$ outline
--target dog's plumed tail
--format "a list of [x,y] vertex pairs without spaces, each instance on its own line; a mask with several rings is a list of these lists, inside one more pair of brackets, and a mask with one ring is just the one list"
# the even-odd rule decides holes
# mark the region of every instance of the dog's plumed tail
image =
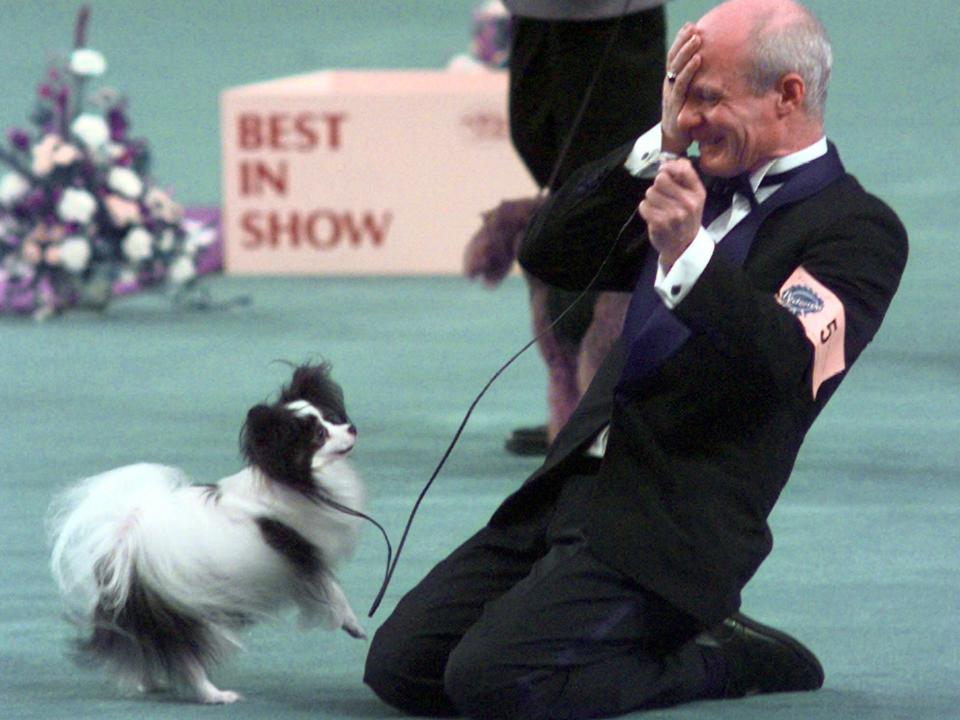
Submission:
[[48,521],[48,530],[52,544],[51,569],[62,595],[68,615],[73,622],[82,623],[92,617],[98,604],[107,602],[117,607],[124,605],[131,584],[138,527],[138,515],[141,508],[163,501],[171,491],[185,483],[176,470],[162,466],[141,464],[119,468],[87,479],[61,494],[52,504]]
[[[77,660],[82,663],[108,666],[123,687],[150,691],[170,684],[196,687],[193,669],[204,667],[238,645],[226,630],[180,610],[175,597],[158,595],[155,582],[144,582],[144,575],[175,572],[165,557],[150,557],[145,548],[143,514],[148,507],[153,513],[172,504],[175,491],[188,483],[178,470],[160,465],[140,464],[120,468],[85,480],[56,498],[47,523],[52,545],[51,566],[69,619],[86,633],[77,640]],[[209,702],[225,701],[212,697]]]

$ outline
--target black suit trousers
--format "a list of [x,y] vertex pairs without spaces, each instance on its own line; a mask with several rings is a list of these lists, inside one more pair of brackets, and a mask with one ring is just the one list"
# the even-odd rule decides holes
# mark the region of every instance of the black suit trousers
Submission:
[[695,620],[598,560],[577,528],[579,510],[592,482],[592,475],[570,475],[558,497],[544,499],[540,512],[504,527],[484,527],[432,570],[400,603],[375,634],[367,660],[365,682],[387,703],[410,714],[433,716],[465,715],[472,718],[584,718],[614,716],[637,709],[672,705],[713,695],[715,682],[701,647],[690,641],[700,628]]

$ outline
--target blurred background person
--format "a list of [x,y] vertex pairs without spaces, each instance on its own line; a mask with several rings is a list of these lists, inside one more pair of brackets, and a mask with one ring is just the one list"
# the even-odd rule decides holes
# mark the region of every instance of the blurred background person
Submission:
[[[465,252],[465,273],[495,286],[512,268],[516,244],[543,195],[559,187],[573,171],[635,137],[658,121],[666,50],[665,0],[502,0],[502,12],[509,13],[510,50],[508,58],[488,51],[485,55],[509,66],[509,123],[512,143],[542,192],[537,197],[506,200],[484,215],[483,224]],[[506,449],[520,455],[542,455],[570,415],[622,327],[628,296],[622,293],[587,293],[554,328],[546,329],[580,296],[525,275],[529,289],[532,324],[548,373],[548,423],[514,430],[506,442]],[[494,16],[500,1],[483,6],[488,18]],[[501,30],[486,36],[503,35]]]

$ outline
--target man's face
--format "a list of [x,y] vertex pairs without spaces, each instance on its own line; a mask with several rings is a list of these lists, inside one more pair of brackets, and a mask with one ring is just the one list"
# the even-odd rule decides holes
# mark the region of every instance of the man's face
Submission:
[[745,80],[746,61],[739,42],[719,42],[705,31],[701,53],[703,63],[692,80],[682,109],[678,117],[680,128],[686,132],[699,144],[700,166],[707,174],[725,177],[731,177],[745,171],[751,172],[776,157],[780,126],[776,112],[778,95],[775,89],[757,96]]

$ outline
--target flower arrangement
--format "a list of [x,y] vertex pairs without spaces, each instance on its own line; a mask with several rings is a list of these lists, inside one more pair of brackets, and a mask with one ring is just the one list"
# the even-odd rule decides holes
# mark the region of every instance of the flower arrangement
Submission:
[[185,221],[183,208],[149,178],[150,154],[146,140],[131,137],[125,98],[109,87],[90,92],[87,84],[107,71],[104,55],[85,46],[89,9],[84,6],[77,16],[73,51],[53,62],[37,91],[37,103],[31,118],[33,130],[14,128],[7,132],[7,146],[0,145],[0,163],[7,166],[0,182],[0,311],[32,313],[38,320],[78,305],[103,309],[121,288],[167,285],[182,290],[196,282],[198,259],[212,241],[214,233]]

